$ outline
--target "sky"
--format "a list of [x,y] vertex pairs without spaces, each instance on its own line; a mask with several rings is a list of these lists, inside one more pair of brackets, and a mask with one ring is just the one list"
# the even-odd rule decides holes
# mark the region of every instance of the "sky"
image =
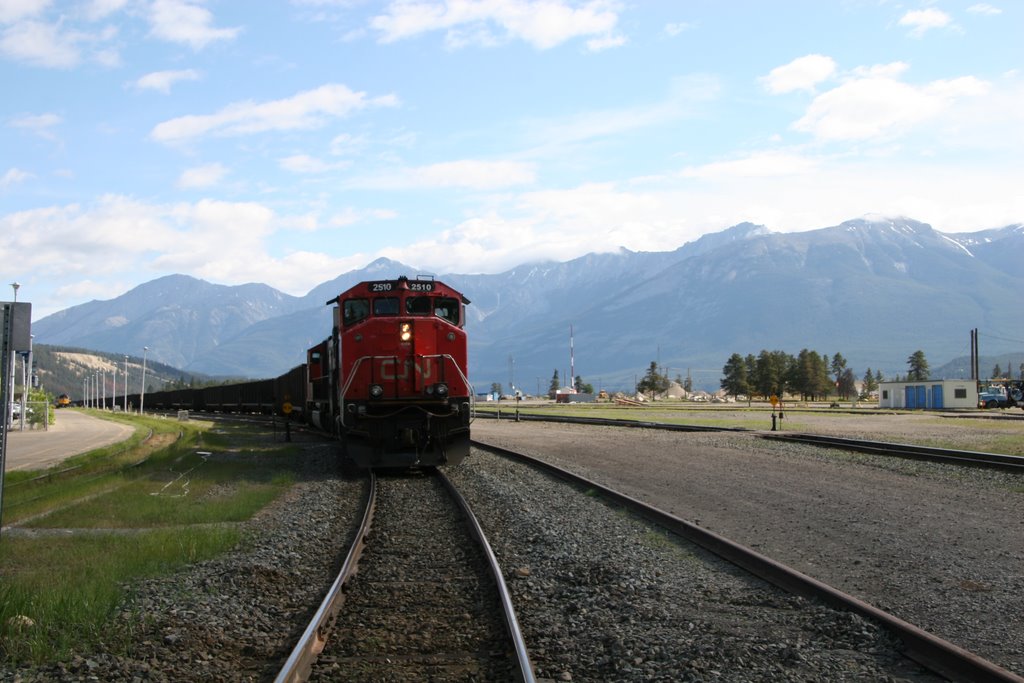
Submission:
[[779,232],[809,231],[867,215],[907,216],[950,234],[1024,222],[1024,2],[840,0],[245,0],[0,0],[0,288],[19,282],[19,301],[33,302],[33,319],[95,299],[110,299],[162,275],[180,273],[227,285],[262,282],[295,296],[379,257],[395,258],[422,273],[499,273],[520,264],[614,250],[665,251],[747,220]]

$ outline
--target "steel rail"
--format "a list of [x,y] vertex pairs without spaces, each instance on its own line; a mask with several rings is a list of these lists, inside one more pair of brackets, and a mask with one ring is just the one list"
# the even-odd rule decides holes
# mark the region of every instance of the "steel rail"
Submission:
[[[659,429],[669,431],[692,432],[725,432],[752,433],[753,430],[741,427],[724,427],[662,423],[647,421],[589,417],[579,417],[520,413],[516,419],[523,421],[553,422],[558,423],[639,428]],[[499,413],[492,413],[488,411],[477,411],[477,418],[486,416],[501,419]]]
[[356,572],[359,559],[366,544],[366,540],[371,530],[376,501],[377,489],[376,475],[371,471],[369,477],[369,485],[363,517],[361,523],[341,569],[331,588],[275,679],[275,683],[291,683],[308,680],[313,664],[326,643],[326,637],[344,602],[345,597],[344,586]]
[[601,495],[765,580],[791,593],[820,600],[828,605],[853,612],[882,624],[903,642],[906,656],[935,672],[952,680],[976,683],[1024,683],[1024,678],[924,630],[749,548],[591,480],[541,460],[504,448],[474,440],[473,445],[483,450],[526,463],[576,485],[597,491]]
[[759,434],[762,438],[823,446],[873,454],[881,454],[899,457],[979,467],[996,468],[1019,472],[1024,471],[1024,457],[1004,454],[973,451],[964,451],[934,447],[874,441],[801,433],[784,434],[772,433]]
[[517,660],[518,681],[525,683],[535,683],[535,679],[533,669],[523,635],[517,619],[509,590],[503,576],[501,568],[477,518],[473,513],[468,503],[450,480],[438,469],[437,474],[461,510],[465,518],[469,523],[471,533],[480,545],[486,556],[490,570],[497,588],[504,615],[506,629],[513,642]]

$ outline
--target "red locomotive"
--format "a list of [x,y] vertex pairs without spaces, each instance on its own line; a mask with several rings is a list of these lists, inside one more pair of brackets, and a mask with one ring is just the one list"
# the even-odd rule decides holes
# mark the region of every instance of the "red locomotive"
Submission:
[[468,455],[472,391],[467,375],[467,342],[464,328],[466,297],[435,279],[400,279],[362,282],[326,303],[335,306],[333,335],[307,351],[309,421],[340,436],[346,457],[360,467],[398,467],[458,464]]

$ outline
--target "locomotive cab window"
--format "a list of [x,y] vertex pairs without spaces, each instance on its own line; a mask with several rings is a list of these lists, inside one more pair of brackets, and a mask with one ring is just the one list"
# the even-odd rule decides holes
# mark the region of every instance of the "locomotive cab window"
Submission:
[[397,316],[399,313],[399,299],[396,297],[383,297],[374,299],[373,304],[373,312],[375,316]]
[[418,296],[416,297],[408,297],[405,302],[406,313],[412,315],[429,315],[431,311],[432,298]]
[[344,301],[343,306],[343,320],[345,327],[354,324],[368,317],[369,315],[369,302],[365,299],[349,299]]
[[434,311],[435,315],[446,320],[454,325],[459,325],[460,311],[460,304],[457,298],[437,298],[434,303]]

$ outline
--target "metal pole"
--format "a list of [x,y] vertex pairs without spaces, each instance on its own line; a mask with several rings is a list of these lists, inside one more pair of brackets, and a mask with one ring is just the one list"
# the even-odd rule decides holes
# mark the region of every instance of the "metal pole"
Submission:
[[145,386],[146,362],[147,355],[148,351],[148,347],[144,345],[144,359],[142,371],[142,385],[140,395],[140,404],[139,411],[140,417],[143,413]]
[[2,307],[3,317],[2,343],[0,343],[0,382],[2,382],[2,403],[3,415],[0,419],[0,528],[2,528],[3,488],[3,480],[6,467],[6,447],[12,409],[12,387],[13,379],[9,371],[8,365],[13,362],[13,349],[7,351],[12,345],[14,311],[12,307],[5,304]]
[[27,397],[27,356],[22,356],[22,392],[20,418],[20,431],[24,431],[25,427],[25,423],[27,403],[26,399]]
[[124,403],[123,410],[126,415],[127,411],[128,404],[127,400],[128,394],[128,357],[129,356],[125,355],[124,360],[124,375],[125,379],[124,386]]

